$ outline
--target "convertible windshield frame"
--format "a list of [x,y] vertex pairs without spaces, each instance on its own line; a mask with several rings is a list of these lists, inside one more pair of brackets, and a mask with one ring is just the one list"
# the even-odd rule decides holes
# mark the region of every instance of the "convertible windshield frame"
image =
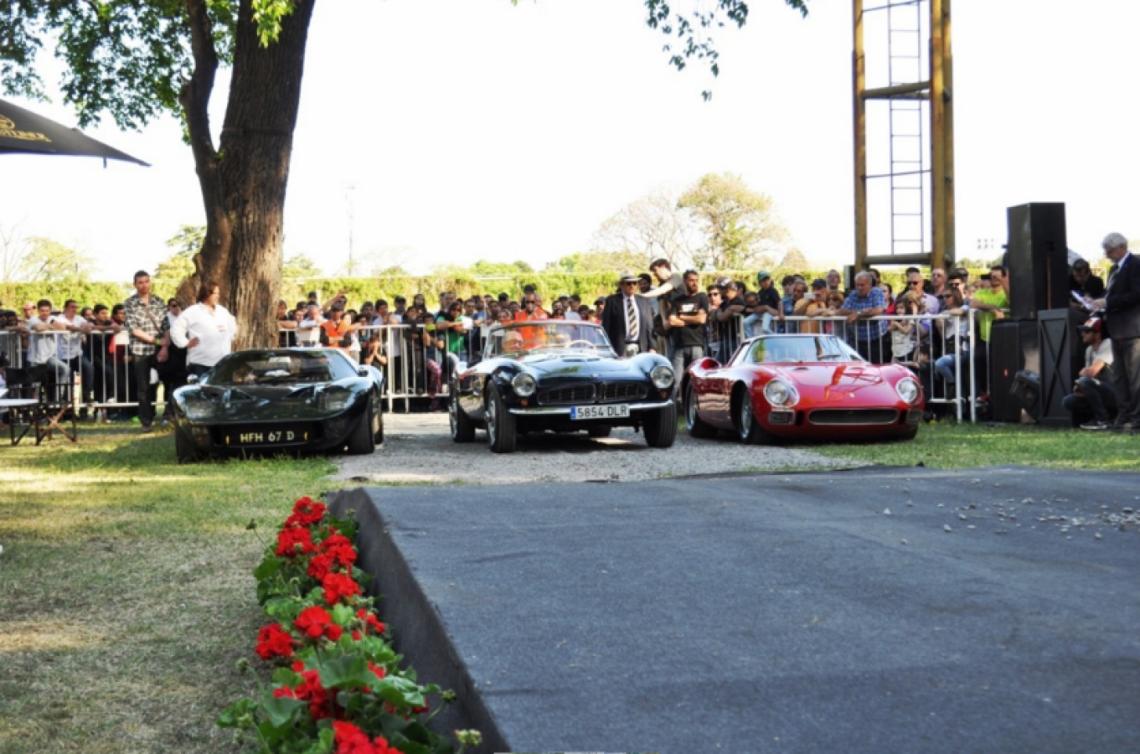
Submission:
[[578,352],[609,358],[617,357],[604,331],[598,324],[571,320],[527,320],[513,323],[493,325],[488,332],[484,353],[484,359],[501,358],[519,358],[526,355],[543,353]]
[[745,364],[830,363],[844,362],[865,361],[863,357],[842,339],[832,334],[790,334],[761,336],[745,344],[740,350],[738,363]]

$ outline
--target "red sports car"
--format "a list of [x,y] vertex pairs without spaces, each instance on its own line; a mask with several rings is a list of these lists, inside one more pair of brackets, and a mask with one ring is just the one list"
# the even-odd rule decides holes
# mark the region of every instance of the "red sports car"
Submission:
[[907,367],[895,364],[871,365],[839,337],[824,334],[764,335],[743,342],[725,366],[708,357],[691,365],[682,382],[687,427],[694,437],[709,437],[721,429],[733,431],[743,442],[758,442],[770,436],[825,439],[882,438],[914,438],[923,415],[924,401],[921,384]]

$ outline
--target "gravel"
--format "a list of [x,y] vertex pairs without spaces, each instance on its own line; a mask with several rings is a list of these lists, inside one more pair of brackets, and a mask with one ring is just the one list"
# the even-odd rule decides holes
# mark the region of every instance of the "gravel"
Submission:
[[577,481],[635,481],[669,477],[740,472],[835,469],[866,465],[861,462],[826,457],[802,448],[743,445],[726,436],[716,439],[695,439],[680,430],[674,447],[667,449],[647,448],[641,435],[627,428],[616,429],[608,439],[589,439],[584,433],[531,435],[520,439],[518,450],[511,455],[492,454],[487,446],[485,433],[478,431],[474,443],[456,444],[449,437],[446,413],[417,414],[385,413],[385,443],[370,456],[344,456],[336,459],[338,470],[335,479],[360,483],[406,484],[504,484]]

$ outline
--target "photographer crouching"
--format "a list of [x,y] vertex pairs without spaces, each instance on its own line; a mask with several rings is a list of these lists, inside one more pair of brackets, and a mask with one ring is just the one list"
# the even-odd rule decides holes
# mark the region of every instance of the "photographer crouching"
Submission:
[[1117,411],[1116,397],[1112,387],[1112,372],[1113,354],[1111,340],[1103,336],[1103,321],[1093,316],[1078,328],[1085,347],[1085,366],[1080,370],[1072,393],[1063,399],[1063,407],[1074,414],[1074,418],[1080,423],[1080,428],[1086,430],[1108,430],[1111,426],[1111,422]]

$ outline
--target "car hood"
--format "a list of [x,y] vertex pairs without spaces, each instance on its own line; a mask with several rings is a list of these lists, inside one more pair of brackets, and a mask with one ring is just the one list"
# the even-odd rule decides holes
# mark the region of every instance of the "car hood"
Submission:
[[[182,387],[175,392],[175,399],[186,414],[194,421],[212,419],[226,421],[286,419],[322,419],[342,413],[359,397],[359,391],[343,383],[298,384],[233,386],[198,385]],[[320,394],[324,389],[347,389],[355,395],[345,406],[330,407],[320,402]]]
[[798,386],[852,388],[881,384],[884,380],[884,374],[879,366],[862,363],[844,363],[842,364],[809,364],[770,366],[768,370],[774,375],[788,380]]
[[579,377],[587,379],[602,378],[623,379],[645,379],[645,373],[639,364],[632,360],[625,360],[572,353],[529,356],[519,361],[523,366],[538,378],[570,378]]

